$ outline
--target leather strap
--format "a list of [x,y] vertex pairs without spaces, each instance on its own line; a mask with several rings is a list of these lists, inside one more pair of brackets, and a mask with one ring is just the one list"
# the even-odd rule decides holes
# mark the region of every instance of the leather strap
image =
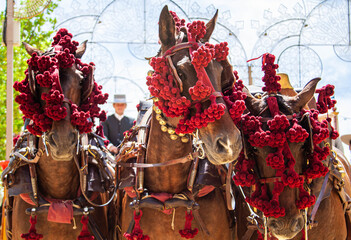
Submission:
[[[199,213],[199,209],[193,209],[192,212],[195,219],[199,225],[202,231],[208,236],[210,236],[210,232],[208,230]],[[188,198],[194,202],[195,202],[195,199],[192,193],[187,191],[185,193]]]
[[88,220],[88,224],[89,228],[93,234],[96,240],[108,240],[105,238],[103,238],[102,234],[101,236],[101,231],[99,231],[99,229],[96,223],[93,218],[90,217]]
[[234,210],[233,206],[232,205],[233,196],[232,193],[232,189],[231,182],[232,178],[231,178],[233,167],[233,162],[229,163],[228,169],[226,177],[226,190],[225,188],[226,194],[226,201],[228,210]]
[[91,201],[87,195],[86,194],[86,188],[83,188],[83,186],[86,186],[86,176],[84,173],[84,166],[82,169],[79,165],[79,161],[77,157],[75,155],[74,157],[74,161],[78,170],[79,174],[80,182],[80,188],[81,192],[85,199],[88,203],[95,207],[103,207],[109,205],[115,197],[117,192],[118,187],[119,186],[115,185],[112,196],[111,197],[108,201],[103,204],[97,204]]
[[190,48],[198,46],[198,43],[194,42],[184,42],[186,43],[181,43],[177,44],[166,51],[163,56],[166,57],[166,56],[174,53],[181,50],[188,48]]
[[247,226],[247,230],[244,235],[241,239],[242,240],[250,240],[254,232],[258,230],[257,226],[252,224],[250,224]]
[[174,78],[176,81],[176,83],[179,88],[181,93],[183,92],[183,84],[177,72],[176,68],[175,68],[171,58],[171,55],[167,55],[166,58],[168,61],[168,63],[172,71]]
[[193,152],[183,157],[167,161],[167,162],[156,163],[152,164],[150,163],[135,163],[119,162],[116,164],[125,167],[130,167],[145,168],[160,167],[169,166],[177,164],[184,163],[194,160],[195,158],[199,156],[199,153],[197,152]]
[[321,202],[324,198],[324,196],[328,181],[330,173],[330,171],[329,170],[325,177],[323,183],[318,197],[314,205],[311,213],[310,222],[312,225],[313,226],[314,221],[316,214]]

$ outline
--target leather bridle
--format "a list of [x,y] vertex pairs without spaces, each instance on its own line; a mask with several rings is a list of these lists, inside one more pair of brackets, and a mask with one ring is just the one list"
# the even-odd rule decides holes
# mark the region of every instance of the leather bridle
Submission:
[[[183,42],[177,44],[166,51],[162,56],[166,58],[169,68],[171,69],[171,73],[174,79],[175,84],[179,89],[181,93],[182,93],[184,89],[183,87],[183,83],[179,76],[175,67],[172,61],[172,56],[177,52],[181,50],[188,49],[190,50],[191,48],[198,47],[200,44],[196,42]],[[209,100],[210,96],[213,95],[217,98],[221,98],[223,97],[223,93],[215,90],[211,82],[206,80],[205,84],[210,87],[212,91],[211,95],[205,98],[200,101],[192,101],[191,106],[194,106],[195,104],[205,102]],[[210,79],[208,77],[204,79]],[[233,87],[232,85],[231,88]],[[227,90],[229,89],[224,89]]]

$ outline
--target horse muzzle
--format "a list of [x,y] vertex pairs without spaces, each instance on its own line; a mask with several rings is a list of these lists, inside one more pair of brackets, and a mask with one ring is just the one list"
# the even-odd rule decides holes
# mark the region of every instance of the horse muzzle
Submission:
[[236,135],[232,135],[228,134],[229,135],[221,135],[217,136],[214,140],[210,139],[203,139],[204,147],[204,149],[207,155],[208,159],[212,164],[219,165],[229,163],[235,160],[238,156],[242,148],[242,144],[240,135],[234,134]]
[[72,159],[75,152],[78,138],[77,133],[73,132],[66,134],[65,135],[61,134],[60,135],[54,132],[55,133],[49,133],[48,136],[47,143],[49,147],[52,158],[57,161],[69,161]]
[[303,229],[304,225],[304,220],[303,216],[300,214],[293,217],[286,218],[288,217],[274,218],[268,218],[268,220],[267,224],[269,229],[273,235],[275,237],[279,239],[291,239],[293,238]]

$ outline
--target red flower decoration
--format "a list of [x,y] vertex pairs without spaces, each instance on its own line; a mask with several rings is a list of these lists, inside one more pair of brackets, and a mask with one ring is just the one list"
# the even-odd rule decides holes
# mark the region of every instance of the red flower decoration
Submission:
[[[33,134],[40,135],[51,128],[52,121],[58,121],[65,118],[67,114],[66,107],[62,107],[64,95],[60,85],[59,72],[59,68],[69,68],[76,63],[76,68],[82,72],[84,77],[87,79],[92,72],[94,65],[93,63],[88,64],[82,63],[80,59],[75,58],[74,54],[79,43],[71,40],[72,36],[66,29],[60,29],[55,36],[52,45],[56,54],[53,56],[39,56],[35,52],[27,62],[30,70],[34,71],[36,75],[35,78],[39,86],[51,89],[43,94],[39,97],[46,102],[44,110],[40,103],[32,94],[29,88],[28,81],[28,70],[26,70],[26,77],[23,81],[14,83],[14,88],[21,93],[14,100],[20,104],[20,109],[23,113],[25,117],[34,121],[28,126],[28,130]],[[91,94],[81,105],[78,109],[72,110],[71,121],[78,129],[81,133],[86,132],[92,132],[93,120],[96,116],[102,121],[106,119],[106,114],[100,111],[100,108],[96,105],[105,103],[109,95],[101,93],[101,87],[94,82],[94,88]],[[84,112],[77,115],[77,111]]]

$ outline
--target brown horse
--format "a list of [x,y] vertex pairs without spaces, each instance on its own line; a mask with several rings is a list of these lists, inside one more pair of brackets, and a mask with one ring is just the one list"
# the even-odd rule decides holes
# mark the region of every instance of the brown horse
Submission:
[[[180,117],[168,117],[164,116],[160,119],[160,109],[154,106],[150,120],[145,161],[146,165],[138,165],[143,167],[147,165],[155,166],[144,170],[144,186],[146,190],[140,193],[140,198],[134,196],[134,200],[125,193],[121,210],[121,233],[126,233],[129,227],[133,227],[133,221],[130,225],[133,215],[133,211],[129,206],[131,202],[135,209],[136,203],[140,206],[142,213],[140,224],[142,231],[152,239],[182,239],[178,231],[184,228],[186,211],[192,209],[195,219],[192,224],[194,228],[198,228],[199,232],[193,239],[231,239],[232,235],[229,214],[221,189],[217,188],[200,198],[187,189],[187,178],[192,168],[191,157],[185,158],[194,151],[190,140],[183,141],[183,137],[172,139],[174,132],[163,129],[166,123],[169,129],[174,129],[180,121]],[[170,65],[174,66],[173,73],[180,77],[178,87],[182,86],[182,96],[190,99],[189,89],[195,85],[197,80],[197,75],[190,58],[189,47],[182,48],[188,44],[185,29],[177,33],[175,22],[166,5],[160,14],[159,25],[159,37],[161,44],[160,56],[164,55],[169,49],[173,49]],[[209,161],[215,164],[223,164],[234,160],[241,149],[241,137],[226,109],[222,117],[199,130],[199,137],[202,141]],[[234,77],[231,68],[227,72],[220,62],[211,61],[205,69],[216,92],[223,92],[230,75],[233,81]],[[206,34],[200,42],[208,42],[216,24],[217,12],[213,19],[206,24]],[[163,202],[150,197],[155,195],[168,198]],[[204,159],[200,159],[199,165],[207,164]],[[215,168],[214,179],[218,178],[218,173]],[[224,103],[223,99],[219,97],[216,102]],[[205,107],[209,106],[210,100],[204,102]],[[168,214],[161,212],[168,209]]]
[[[90,133],[79,134],[77,126],[72,124],[71,114],[75,105],[79,107],[83,101],[89,97],[97,86],[94,82],[92,70],[89,74],[83,72],[81,63],[76,61],[69,67],[62,67],[63,60],[58,68],[59,73],[56,84],[60,85],[64,98],[62,104],[66,109],[61,120],[53,120],[51,128],[44,133],[40,138],[26,131],[19,140],[15,147],[10,165],[4,172],[3,177],[11,195],[7,197],[6,210],[7,239],[20,240],[22,234],[28,233],[30,227],[29,216],[35,217],[37,222],[35,226],[37,233],[43,235],[44,239],[77,239],[82,229],[81,217],[85,214],[89,214],[89,228],[96,239],[115,239],[113,233],[109,233],[108,207],[102,207],[93,209],[88,201],[96,203],[105,203],[110,198],[107,191],[100,191],[88,192],[94,178],[88,177],[92,172],[97,173],[94,177],[99,180],[95,182],[101,189],[103,176],[100,172],[104,172],[111,177],[109,181],[114,182],[106,166],[106,160],[103,148],[99,145],[100,137]],[[28,77],[23,86],[27,86],[30,91],[24,90],[27,94],[31,94],[39,100],[37,106],[42,107],[49,106],[49,102],[43,99],[42,94],[49,92],[49,88],[41,86],[36,80],[39,71],[33,68],[28,70]],[[28,44],[24,43],[27,51],[34,59],[34,55],[39,56],[49,56],[48,60],[63,53],[52,48],[43,53],[37,50]],[[73,55],[65,55],[72,59],[80,59],[84,53],[86,48],[85,42],[76,49]],[[95,154],[96,158],[87,155],[88,146],[91,153]],[[89,232],[85,231],[82,236],[89,237]],[[87,187],[82,187],[85,178]],[[87,195],[90,200],[86,200],[82,195]],[[22,152],[26,149],[30,149],[28,153]],[[33,103],[32,110],[36,107]],[[95,160],[95,165],[90,163]]]
[[[238,219],[237,232],[238,239],[257,239],[257,235],[255,231],[259,229],[262,235],[264,234],[264,228],[258,226],[256,221],[262,226],[267,226],[269,234],[267,238],[274,239],[301,239],[307,232],[308,238],[313,240],[322,239],[339,239],[341,240],[350,239],[351,232],[349,223],[350,209],[345,198],[344,190],[350,196],[351,191],[350,172],[350,164],[346,159],[333,160],[333,156],[328,156],[326,165],[329,166],[330,174],[325,181],[327,185],[314,219],[315,223],[307,222],[311,220],[312,212],[317,203],[309,208],[305,217],[304,210],[297,209],[296,202],[299,198],[299,190],[295,188],[285,187],[279,197],[279,203],[281,207],[285,208],[285,216],[277,218],[270,217],[264,222],[263,214],[259,211],[258,216],[252,212],[253,206],[250,213],[248,206],[239,190],[236,191],[236,218]],[[304,88],[300,93],[295,96],[290,96],[276,95],[278,102],[280,113],[287,115],[298,114],[311,99],[315,92],[316,86],[320,79],[312,79]],[[267,165],[266,159],[269,154],[274,152],[273,148],[267,146],[262,148],[251,146],[246,135],[244,144],[249,158],[253,159],[256,165],[255,170],[260,179],[268,179],[275,176],[276,171]],[[296,143],[292,142],[288,143],[291,152],[296,162],[294,169],[296,172],[301,174],[306,167],[307,163],[306,156],[310,153],[311,147],[310,138],[307,138],[305,142]],[[255,116],[259,116],[268,119],[273,117],[268,109],[267,96],[260,99],[254,97],[248,92],[248,96],[246,100],[247,109]],[[325,178],[321,177],[313,180],[306,187],[318,198],[320,192]],[[252,189],[243,186],[243,193],[248,197],[252,194]],[[266,183],[269,192],[272,196],[273,185],[273,181]],[[309,124],[301,125],[311,134]],[[246,220],[251,215],[251,224]],[[339,170],[335,169],[335,164],[339,164]],[[346,172],[342,179],[340,172]],[[312,228],[308,230],[304,227],[307,225]]]

